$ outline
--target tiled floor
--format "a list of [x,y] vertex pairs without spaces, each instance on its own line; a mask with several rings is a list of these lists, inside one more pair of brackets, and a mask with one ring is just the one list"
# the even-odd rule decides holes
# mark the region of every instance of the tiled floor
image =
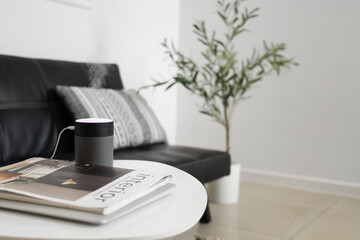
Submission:
[[209,224],[199,224],[190,230],[171,239],[174,240],[195,240],[195,235],[204,236],[208,236],[212,240],[218,239],[225,240],[360,240],[360,199],[353,199],[324,194],[284,188],[261,184],[248,182],[242,182],[241,185],[239,202],[237,204],[227,205],[211,204],[210,207],[213,221]]

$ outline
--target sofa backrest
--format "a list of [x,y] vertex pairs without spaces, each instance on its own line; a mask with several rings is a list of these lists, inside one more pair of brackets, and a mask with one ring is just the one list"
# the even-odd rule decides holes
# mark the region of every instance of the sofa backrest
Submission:
[[[123,88],[117,64],[96,64],[51,60],[37,59],[0,55],[0,165],[4,165],[9,163],[18,161],[35,156],[45,156],[51,154],[54,149],[59,131],[65,127],[73,124],[74,120],[71,113],[67,110],[60,98],[56,95],[55,90],[56,85],[90,86],[120,89]],[[62,137],[58,152],[73,151],[73,133],[69,133]]]

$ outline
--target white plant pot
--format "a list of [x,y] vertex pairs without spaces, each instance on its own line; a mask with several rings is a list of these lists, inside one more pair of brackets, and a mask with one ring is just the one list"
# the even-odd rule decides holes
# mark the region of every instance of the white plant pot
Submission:
[[206,185],[208,192],[209,201],[222,204],[230,204],[237,203],[239,198],[240,178],[241,167],[240,163],[233,162],[231,165],[230,175],[226,176],[214,181],[207,184]]

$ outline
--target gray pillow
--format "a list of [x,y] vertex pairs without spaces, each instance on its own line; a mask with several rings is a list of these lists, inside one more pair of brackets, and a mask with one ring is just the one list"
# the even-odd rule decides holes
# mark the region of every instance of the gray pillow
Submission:
[[166,141],[166,135],[161,125],[153,112],[145,100],[133,90],[121,90],[98,88],[67,86],[56,86],[56,93],[62,98],[67,106],[74,115],[75,119],[94,117],[92,118],[107,118],[114,120],[114,149],[146,145]]

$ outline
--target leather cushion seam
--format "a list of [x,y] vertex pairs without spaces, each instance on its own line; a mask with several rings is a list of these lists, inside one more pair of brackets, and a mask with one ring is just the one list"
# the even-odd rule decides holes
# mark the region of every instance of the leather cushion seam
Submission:
[[5,138],[1,122],[0,125],[0,152],[2,159],[2,161],[5,161],[5,149],[6,149],[5,147],[7,144],[6,138]]
[[1,104],[0,106],[0,110],[4,110],[19,109],[25,109],[42,108],[47,108],[49,107],[49,103],[12,103],[10,104]]

